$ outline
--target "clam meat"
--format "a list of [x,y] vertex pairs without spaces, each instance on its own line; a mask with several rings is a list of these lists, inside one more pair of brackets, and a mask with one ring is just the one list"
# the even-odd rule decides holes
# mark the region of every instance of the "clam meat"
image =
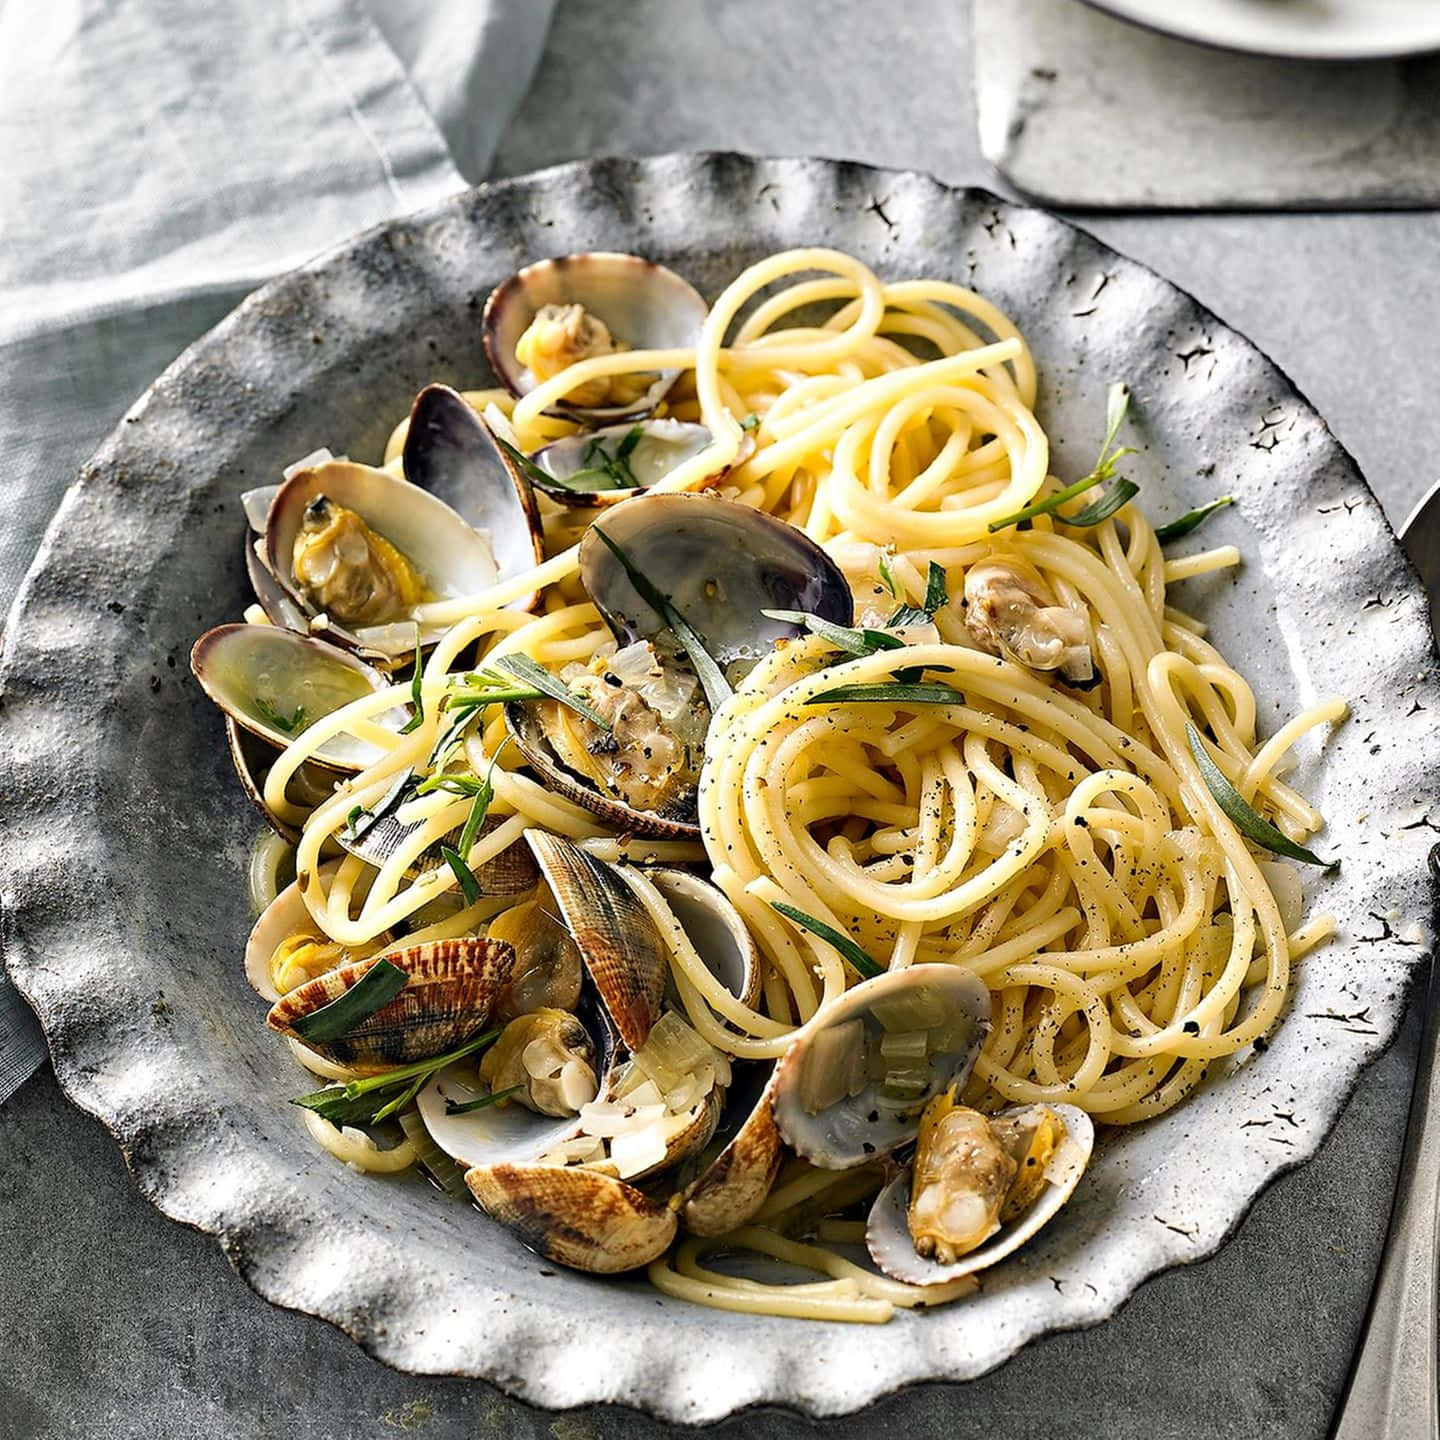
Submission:
[[999,555],[976,563],[966,572],[964,588],[965,625],[982,649],[1039,673],[1058,671],[1065,680],[1078,685],[1089,684],[1095,676],[1085,616],[1057,603],[1037,569],[1015,555]]
[[494,1044],[482,1055],[478,1075],[492,1093],[515,1090],[514,1100],[539,1114],[558,1118],[576,1115],[597,1096],[598,1084],[595,1069],[595,1046],[580,1019],[565,1010],[545,1007],[523,1014],[510,1021]]
[[320,494],[307,505],[293,546],[292,573],[301,595],[313,611],[328,614],[348,629],[391,622],[432,596],[410,560],[352,510]]
[[1086,1113],[1070,1105],[1032,1104],[988,1115],[956,1103],[954,1088],[935,1096],[922,1116],[913,1161],[880,1191],[867,1223],[867,1245],[876,1264],[895,1278],[914,1284],[940,1283],[991,1266],[1029,1241],[1068,1201],[1087,1166],[1093,1146],[1093,1124]]

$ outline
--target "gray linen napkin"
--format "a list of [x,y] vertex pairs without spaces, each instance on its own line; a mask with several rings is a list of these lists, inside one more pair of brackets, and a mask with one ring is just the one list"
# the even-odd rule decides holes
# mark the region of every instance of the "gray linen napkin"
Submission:
[[[480,178],[541,53],[554,0],[230,0],[216,7],[185,0],[117,0],[107,5],[0,5],[0,466],[0,615],[7,609],[65,486],[134,399],[180,350],[226,314],[254,286],[378,220],[424,206]],[[0,1104],[45,1058],[44,1045],[31,1013],[0,972]]]

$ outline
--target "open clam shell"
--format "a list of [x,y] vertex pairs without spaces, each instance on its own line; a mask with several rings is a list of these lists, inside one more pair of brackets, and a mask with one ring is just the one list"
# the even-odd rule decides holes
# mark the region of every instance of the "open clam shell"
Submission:
[[[703,452],[713,439],[707,427],[666,418],[624,423],[566,436],[541,448],[530,457],[536,471],[529,472],[532,483],[560,504],[588,508],[608,506],[632,497],[658,483],[679,466]],[[632,486],[614,483],[615,476],[594,474],[608,463],[622,475],[626,472],[615,464],[618,456],[636,483]],[[707,484],[717,484],[725,474],[724,466],[707,479]]]
[[[385,688],[388,682],[377,671],[346,650],[274,625],[227,624],[210,629],[196,641],[191,654],[191,668],[206,693],[229,718],[276,749],[285,749],[305,727],[347,704]],[[316,749],[311,763],[346,772],[358,771],[381,757],[382,751],[374,745],[342,732]],[[377,724],[400,727],[405,717],[399,709],[374,717]]]
[[248,577],[254,597],[272,624],[303,633],[308,630],[308,617],[283,588],[275,577],[264,555],[264,541],[247,534],[244,540],[244,558]]
[[410,977],[406,986],[392,999],[343,1036],[325,1043],[309,1043],[292,1029],[295,1021],[334,1001],[367,973],[378,957],[342,965],[287,993],[274,1004],[266,1018],[268,1026],[297,1040],[333,1062],[377,1072],[442,1053],[461,1044],[483,1026],[508,978],[515,956],[509,944],[466,938],[432,941],[390,952],[384,957]]
[[753,1008],[758,1001],[762,980],[761,956],[750,931],[733,905],[715,885],[687,871],[657,867],[648,876],[661,893],[709,970],[740,1002]]
[[526,831],[526,838],[590,975],[623,1042],[632,1050],[642,1047],[661,1009],[669,967],[669,951],[648,912],[613,868],[565,839],[541,830]]
[[544,1257],[572,1268],[595,1273],[617,1273],[642,1267],[663,1254],[676,1235],[677,1220],[669,1206],[650,1197],[636,1187],[593,1170],[507,1163],[473,1167],[464,1177],[480,1207],[516,1233],[523,1242]]
[[[514,395],[523,396],[536,386],[536,377],[516,356],[516,346],[543,306],[579,305],[606,325],[613,340],[635,350],[694,348],[708,311],[707,303],[688,282],[664,267],[634,255],[605,252],[592,252],[544,260],[527,266],[497,287],[488,298],[482,321],[482,337],[486,355],[497,378]],[[681,373],[674,369],[659,372],[644,394],[630,404],[585,406],[561,403],[554,413],[593,424],[603,424],[652,413]]]
[[[272,979],[271,964],[275,951],[282,941],[299,932],[320,933],[304,903],[298,880],[280,891],[257,919],[247,940],[244,958],[245,975],[252,988],[272,1006],[282,998]],[[318,873],[325,875],[333,872],[334,864],[322,867]]]
[[499,449],[488,427],[467,401],[449,386],[433,384],[420,391],[413,405],[403,451],[403,466],[406,479],[444,502],[488,541],[500,580],[506,580],[535,566],[545,557],[542,522],[526,475],[517,473]]
[[540,777],[547,788],[587,810],[618,831],[655,839],[699,840],[700,836],[698,822],[683,815],[672,815],[632,808],[618,798],[601,792],[586,778],[569,769],[559,757],[546,730],[540,703],[512,701],[503,706],[508,733],[528,764]]
[[[319,613],[298,582],[294,572],[295,546],[309,506],[322,497],[357,514],[374,533],[390,543],[410,564],[434,599],[472,596],[494,584],[500,573],[490,540],[434,495],[383,470],[349,461],[332,460],[294,473],[280,488],[268,512],[264,547],[276,579],[294,603],[306,613],[313,629],[321,622]],[[337,642],[401,660],[413,655],[417,626],[407,613],[350,629],[333,617],[323,617],[326,630]],[[433,643],[447,626],[420,625],[421,644]]]
[[766,1064],[748,1067],[748,1073],[739,1069],[719,1125],[719,1153],[707,1154],[698,1174],[670,1201],[688,1231],[699,1236],[720,1236],[748,1222],[762,1206],[781,1167],[783,1143],[772,1112],[774,1066]]
[[[867,1224],[866,1245],[875,1263],[893,1278],[915,1285],[939,1284],[992,1266],[1024,1245],[1057,1214],[1073,1193],[1089,1162],[1093,1150],[1094,1128],[1090,1116],[1075,1106],[1057,1104],[1046,1107],[1061,1116],[1066,1132],[1046,1167],[1044,1190],[1025,1212],[1001,1228],[985,1243],[947,1265],[919,1255],[914,1248],[907,1217],[913,1168],[908,1166],[883,1188],[873,1204]],[[1008,1116],[1031,1107],[1017,1107],[1000,1113]]]
[[[268,772],[278,752],[264,740],[239,725],[227,714],[225,721],[228,751],[243,791],[270,828],[290,845],[298,845],[300,830],[274,813],[265,802],[264,789]],[[335,778],[334,771],[305,762],[297,769],[287,788],[287,797],[294,803],[312,810],[332,794]]]
[[[423,821],[401,822],[396,811],[413,795],[414,777],[408,770],[399,774],[389,791],[373,806],[368,818],[362,818],[353,830],[346,826],[335,834],[340,848],[364,860],[378,870],[392,858],[403,843],[423,825]],[[518,895],[533,888],[540,874],[527,844],[518,839],[473,872],[482,894],[489,896]],[[412,876],[445,863],[438,853],[438,844],[427,848],[406,873]],[[487,816],[476,837],[482,839],[505,822],[500,816]]]
[[605,511],[585,535],[578,554],[582,583],[621,645],[669,637],[668,623],[637,591],[624,567],[596,532],[608,538],[692,626],[707,650],[722,666],[762,659],[778,640],[804,634],[803,627],[766,617],[764,609],[804,611],[846,626],[853,620],[853,596],[847,580],[827,553],[799,529],[747,506],[715,496],[686,494],[641,495]]
[[[970,972],[949,964],[921,964],[881,975],[856,986],[816,1014],[798,1033],[777,1065],[772,1098],[775,1122],[783,1139],[800,1155],[823,1168],[846,1169],[886,1154],[915,1136],[925,1103],[947,1086],[964,1084],[989,1029],[990,999],[986,985]],[[912,1037],[924,1034],[924,1061],[908,1062],[925,1076],[912,1092],[893,1099],[865,1061],[885,1058],[880,1043],[888,1037]]]

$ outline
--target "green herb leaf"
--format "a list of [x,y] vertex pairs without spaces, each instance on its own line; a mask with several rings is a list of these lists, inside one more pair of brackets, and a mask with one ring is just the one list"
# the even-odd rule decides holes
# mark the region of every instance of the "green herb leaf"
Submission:
[[502,1033],[499,1027],[474,1036],[450,1052],[357,1081],[329,1085],[318,1091],[292,1099],[290,1103],[315,1111],[334,1124],[370,1124],[383,1117],[377,1113],[377,1104],[385,1111],[384,1093],[413,1081],[418,1082],[409,1088],[412,1097],[439,1070],[491,1044]]
[[578,713],[603,730],[610,731],[610,725],[597,711],[577,695],[562,681],[528,655],[511,653],[495,662],[497,667]]
[[471,1113],[497,1104],[509,1098],[520,1091],[524,1087],[518,1084],[468,1102],[457,1102],[446,1098],[445,1112],[447,1116]]
[[[614,459],[616,463],[628,465],[628,458],[643,437],[645,424],[641,422],[634,425],[622,439],[615,453]],[[631,479],[635,480],[632,472]]]
[[555,477],[541,467],[523,452],[495,433],[493,438],[502,450],[521,470],[530,480],[538,482],[542,485],[559,483]]
[[865,978],[873,978],[885,972],[853,939],[812,916],[785,902],[771,901],[772,908],[798,926],[808,931],[832,946]]
[[1225,495],[1188,512],[1174,520],[1156,528],[1156,538],[1162,544],[1189,534],[1204,522],[1213,513],[1233,503],[1233,496]]
[[809,631],[839,649],[857,656],[868,655],[880,650],[904,648],[904,643],[898,636],[874,629],[845,627],[808,612],[765,609],[761,613],[766,617],[792,624],[804,625]]
[[374,817],[363,805],[356,804],[347,814],[346,821],[340,832],[342,838],[352,841],[358,840],[373,823]]
[[887,623],[891,629],[929,623],[932,618],[929,612],[919,607],[907,605],[898,608]]
[[411,681],[411,696],[414,714],[398,732],[403,735],[411,733],[421,725],[424,719],[423,698],[423,666],[419,624],[415,628],[415,650],[414,669]]
[[262,697],[256,696],[254,701],[256,709],[264,720],[274,729],[282,733],[293,735],[304,727],[307,713],[304,704],[297,706],[292,715],[287,718]]
[[437,774],[428,777],[419,784],[416,791],[418,796],[438,791],[472,797],[482,792],[486,785],[486,781],[465,775]]
[[899,589],[889,563],[889,557],[886,552],[882,551],[877,562],[879,576],[893,598],[899,598]]
[[333,1001],[291,1022],[290,1029],[303,1040],[312,1044],[332,1041],[352,1031],[394,998],[408,983],[409,975],[386,959],[376,961],[358,981]]
[[1292,841],[1262,816],[1241,796],[1211,757],[1194,725],[1187,722],[1186,730],[1189,747],[1208,789],[1222,810],[1245,837],[1268,851],[1304,863],[1333,869],[1339,862],[1325,860]]
[[752,412],[743,419],[740,423],[740,428],[745,432],[752,432],[758,428],[761,422],[758,413]]
[[[1119,459],[1137,452],[1131,447],[1111,448],[1129,407],[1130,393],[1123,382],[1112,382],[1107,393],[1107,430],[1099,459],[1090,473],[1050,496],[1034,503],[1011,515],[989,524],[988,529],[991,533],[1057,510],[1059,506],[1112,478]],[[1064,523],[1074,526],[1086,526],[1096,524],[1098,520],[1082,518],[1091,512],[1083,511],[1074,517],[1059,516]],[[1105,519],[1139,491],[1135,488],[1099,517]],[[1108,502],[1102,501],[1091,510],[1097,510]]]
[[457,850],[443,843],[439,848],[439,853],[454,875],[467,905],[473,905],[481,899],[483,893],[475,876]]
[[879,682],[841,686],[813,695],[805,703],[809,705],[828,703],[864,703],[939,704],[950,705],[967,703],[967,697],[960,691],[940,682],[918,683],[896,683]]
[[1088,528],[1099,524],[1117,512],[1139,492],[1139,485],[1127,479],[1121,477],[1095,502],[1070,516],[1061,515],[1056,518],[1066,525],[1079,528]]
[[662,617],[686,653],[705,692],[710,708],[714,713],[734,692],[716,661],[705,648],[699,636],[670,600],[642,574],[622,548],[597,523],[592,530],[616,558],[642,599]]
[[948,603],[947,577],[944,568],[935,562],[930,561],[928,571],[926,595],[922,607],[931,618]]
[[418,1076],[402,1091],[375,1112],[372,1123],[378,1123],[405,1107],[412,1102],[429,1077],[429,1072]]

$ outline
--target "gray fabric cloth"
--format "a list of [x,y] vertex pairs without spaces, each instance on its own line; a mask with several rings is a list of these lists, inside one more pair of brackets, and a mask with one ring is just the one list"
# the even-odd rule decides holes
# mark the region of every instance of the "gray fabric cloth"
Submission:
[[1047,204],[1097,209],[1340,208],[1440,205],[1440,57],[1338,66],[1230,54],[1157,35],[1092,10],[1076,0],[973,0],[975,101],[984,157],[1021,191]]
[[[216,7],[187,0],[81,0],[69,5],[0,4],[0,426],[0,614],[7,609],[65,487],[127,407],[184,347],[226,314],[252,287],[376,221],[423,206],[481,177],[541,53],[553,0],[234,0]],[[0,1103],[45,1057],[44,1043],[27,1008],[0,974]]]

